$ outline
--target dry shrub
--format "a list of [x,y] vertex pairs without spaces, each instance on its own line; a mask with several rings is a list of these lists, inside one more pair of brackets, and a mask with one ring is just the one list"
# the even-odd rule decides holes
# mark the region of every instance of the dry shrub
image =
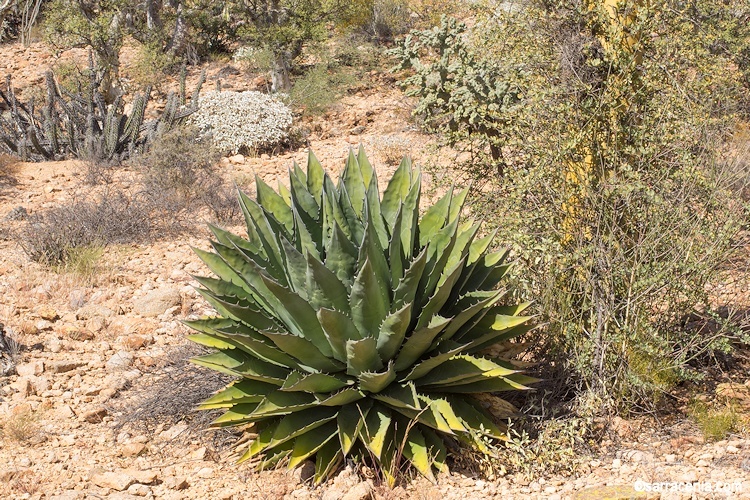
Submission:
[[34,216],[16,234],[16,240],[32,260],[47,265],[61,265],[70,261],[74,249],[93,248],[144,240],[151,234],[154,226],[148,205],[138,198],[118,190],[107,190],[94,198],[79,200],[66,205],[61,205]]
[[0,436],[13,442],[21,444],[27,443],[31,441],[40,434],[39,416],[27,405],[20,405],[10,412],[10,413],[0,427]]
[[[166,216],[188,220],[194,217],[196,206],[206,206],[211,213],[211,218],[219,222],[234,221],[239,215],[239,208],[231,188],[221,175],[217,166],[220,155],[208,140],[201,139],[198,129],[194,127],[183,127],[170,132],[157,139],[147,153],[138,157],[136,161],[142,175],[143,193],[157,211],[161,211]],[[184,217],[173,217],[176,213]]]

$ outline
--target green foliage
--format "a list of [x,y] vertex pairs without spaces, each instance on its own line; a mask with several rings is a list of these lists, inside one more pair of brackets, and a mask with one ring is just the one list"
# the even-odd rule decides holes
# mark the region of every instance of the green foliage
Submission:
[[346,71],[339,68],[329,68],[327,64],[323,63],[314,66],[306,71],[304,75],[295,80],[289,98],[293,107],[304,109],[305,113],[313,115],[323,113],[333,105],[345,92],[348,87],[354,84],[355,78]]
[[718,441],[724,439],[731,433],[739,429],[741,423],[741,419],[737,409],[728,404],[721,405],[717,403],[709,404],[705,402],[696,400],[692,404],[689,411],[691,416],[697,424],[704,436],[708,439],[714,441]]
[[519,102],[519,91],[499,65],[474,55],[466,39],[466,26],[452,18],[444,17],[439,26],[427,30],[414,32],[407,36],[401,45],[390,52],[399,59],[400,68],[413,70],[412,74],[403,80],[402,85],[407,88],[406,95],[420,97],[414,113],[423,117],[428,130],[444,134],[450,146],[455,146],[466,143],[467,150],[480,152],[486,149],[499,169],[503,169],[502,151],[511,123],[509,110]]
[[504,291],[495,289],[508,270],[507,251],[487,252],[494,236],[478,237],[479,224],[458,221],[468,191],[449,192],[419,218],[421,175],[406,158],[394,174],[381,198],[375,171],[362,150],[351,154],[336,186],[311,153],[306,174],[296,165],[290,172],[290,187],[276,191],[256,178],[257,203],[241,193],[240,200],[247,224],[247,239],[214,227],[213,252],[195,251],[218,278],[199,278],[200,292],[220,315],[186,323],[199,332],[190,339],[218,350],[214,353],[194,358],[194,362],[239,378],[200,406],[204,409],[227,409],[214,425],[225,426],[252,423],[257,436],[241,460],[257,459],[259,469],[287,461],[291,468],[314,456],[316,463],[315,483],[323,482],[346,457],[373,461],[392,484],[403,460],[429,478],[446,468],[446,450],[460,443],[485,451],[491,439],[505,440],[505,430],[474,396],[479,393],[521,390],[536,380],[524,374],[497,346],[529,331],[528,317],[520,315],[527,306],[505,304]]
[[[446,134],[450,144],[473,153],[481,145],[484,155],[472,155],[465,176],[480,182],[474,209],[484,217],[502,223],[520,259],[516,281],[521,294],[534,297],[537,309],[548,322],[539,354],[572,372],[568,379],[595,393],[603,405],[623,410],[654,406],[662,393],[680,380],[697,376],[690,366],[710,351],[729,351],[739,335],[727,328],[711,336],[685,321],[692,312],[711,313],[707,286],[718,279],[721,268],[732,258],[737,233],[747,221],[747,212],[736,192],[749,179],[725,159],[726,139],[733,133],[748,95],[733,47],[746,46],[750,37],[741,22],[748,14],[743,2],[700,1],[688,5],[667,0],[646,4],[632,0],[618,3],[614,15],[592,2],[531,2],[512,12],[503,4],[489,2],[477,12],[476,23],[470,30],[448,20],[434,31],[415,33],[398,52],[402,65],[414,71],[408,82],[430,127]],[[518,102],[474,98],[474,81],[456,76],[477,74],[492,67],[492,82],[505,82]],[[469,96],[459,117],[469,116],[487,128],[472,128],[455,118],[460,96]],[[467,53],[459,58],[441,47],[455,47]],[[451,60],[460,61],[461,71],[452,69]],[[498,117],[485,111],[491,105]]]

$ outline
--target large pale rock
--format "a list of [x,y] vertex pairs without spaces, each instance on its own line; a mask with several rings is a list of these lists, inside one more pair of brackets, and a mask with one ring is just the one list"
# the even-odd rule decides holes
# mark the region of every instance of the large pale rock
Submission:
[[134,358],[133,354],[129,352],[125,351],[117,351],[106,363],[106,369],[109,371],[119,371],[124,370],[131,366],[133,362]]
[[181,306],[181,296],[177,290],[170,288],[161,288],[149,292],[145,295],[133,301],[133,310],[138,314],[145,317],[155,317],[160,315],[172,307]]
[[111,317],[115,315],[114,311],[104,306],[96,304],[89,304],[80,308],[76,313],[77,319],[82,320],[87,320],[96,317],[107,318]]
[[119,491],[123,491],[136,482],[136,479],[132,476],[122,471],[117,472],[105,472],[94,474],[91,478],[92,483],[100,487],[113,489]]
[[27,363],[16,365],[16,371],[19,376],[24,376],[24,377],[41,375],[44,371],[44,364],[42,360],[36,360]]
[[66,360],[64,361],[56,361],[48,363],[46,366],[48,372],[55,374],[71,371],[79,367],[87,365],[83,362]]

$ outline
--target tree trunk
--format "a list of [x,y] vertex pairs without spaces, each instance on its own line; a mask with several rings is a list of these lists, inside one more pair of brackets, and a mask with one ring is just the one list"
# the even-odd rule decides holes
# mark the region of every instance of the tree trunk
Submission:
[[272,83],[271,91],[274,93],[283,92],[288,92],[291,88],[290,73],[289,75],[290,65],[285,51],[282,51],[275,56],[271,77]]
[[163,24],[160,15],[162,7],[162,0],[146,0],[146,4],[147,26],[148,30],[152,31],[157,30],[162,30]]
[[185,46],[188,26],[184,16],[182,3],[180,2],[176,4],[176,18],[172,36],[166,50],[173,56],[181,54]]

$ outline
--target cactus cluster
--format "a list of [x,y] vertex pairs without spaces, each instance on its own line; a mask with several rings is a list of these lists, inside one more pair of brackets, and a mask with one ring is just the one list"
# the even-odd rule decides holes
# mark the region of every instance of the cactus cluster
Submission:
[[223,153],[234,154],[243,150],[255,151],[265,148],[272,148],[286,139],[293,119],[291,110],[281,101],[270,95],[254,91],[239,92],[225,91],[206,92],[200,97],[199,110],[190,117],[190,122],[198,127],[204,135],[210,135],[216,148]]
[[156,119],[146,122],[144,118],[150,92],[148,87],[143,94],[137,94],[132,101],[129,114],[124,113],[125,106],[120,95],[111,103],[107,103],[100,89],[100,82],[92,70],[88,87],[73,93],[57,85],[53,74],[50,70],[45,77],[47,95],[45,105],[40,109],[36,107],[34,98],[23,104],[16,96],[11,84],[10,75],[6,79],[5,92],[0,88],[0,99],[9,110],[4,114],[0,114],[0,149],[20,157],[22,161],[34,161],[57,160],[71,157],[110,161],[121,161],[136,153],[143,152],[156,137],[180,125],[188,116],[196,111],[198,105],[197,94],[204,80],[203,75],[188,106],[184,105],[183,91],[178,95],[170,92],[164,109]]

